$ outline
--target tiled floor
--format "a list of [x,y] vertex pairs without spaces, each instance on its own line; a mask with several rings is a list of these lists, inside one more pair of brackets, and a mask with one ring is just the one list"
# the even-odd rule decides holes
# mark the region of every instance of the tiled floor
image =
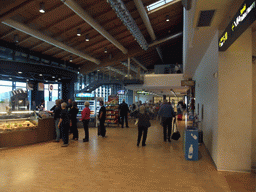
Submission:
[[[148,191],[199,192],[244,191],[255,191],[256,178],[254,174],[245,173],[217,172],[204,146],[200,146],[200,153],[201,157],[199,161],[187,161],[184,159],[182,137],[179,141],[163,142],[162,129],[158,121],[153,121],[148,133],[147,146],[143,147],[136,147],[137,128],[130,122],[130,128],[107,128],[107,138],[102,138],[97,136],[97,131],[94,127],[90,129],[90,140],[87,144],[82,142],[84,131],[79,129],[80,136],[79,141],[71,141],[69,146],[65,148],[61,147],[61,143],[50,142],[8,149],[0,150],[0,191],[6,192],[15,191],[13,192],[25,191],[39,192],[64,191],[137,191]],[[184,127],[184,121],[178,123],[182,131]]]

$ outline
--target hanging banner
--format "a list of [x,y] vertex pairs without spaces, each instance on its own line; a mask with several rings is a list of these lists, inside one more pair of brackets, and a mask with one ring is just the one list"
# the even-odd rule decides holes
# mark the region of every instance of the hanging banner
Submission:
[[221,36],[219,40],[219,51],[226,51],[235,41],[243,32],[247,30],[250,25],[255,22],[256,16],[256,10],[255,12],[256,6],[256,1],[254,0],[245,0],[244,2],[236,14],[227,27],[224,32]]
[[49,87],[48,88],[51,93],[53,90],[53,84],[49,84]]

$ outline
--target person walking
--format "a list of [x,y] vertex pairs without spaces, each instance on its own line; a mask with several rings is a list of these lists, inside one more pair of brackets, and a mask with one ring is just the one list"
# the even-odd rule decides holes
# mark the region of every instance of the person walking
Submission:
[[100,101],[100,105],[101,107],[99,112],[99,116],[97,117],[99,117],[100,125],[99,134],[98,132],[99,136],[105,137],[106,133],[105,125],[103,124],[105,124],[106,114],[106,109],[104,105],[104,102],[102,101]]
[[175,118],[175,115],[172,105],[165,100],[164,101],[164,102],[162,106],[161,105],[160,109],[158,113],[160,117],[161,115],[162,119],[163,131],[164,137],[164,141],[166,141],[168,139],[169,142],[171,142],[171,138],[172,124],[172,120],[174,116]]
[[142,146],[146,146],[146,142],[148,130],[148,127],[152,126],[151,125],[149,119],[150,121],[150,117],[148,113],[146,112],[145,108],[146,107],[142,105],[141,107],[140,105],[138,116],[137,114],[138,122],[138,133],[137,146],[139,146],[141,139],[143,133]]
[[77,104],[74,100],[72,103],[72,106],[69,111],[70,118],[71,122],[70,127],[71,131],[73,134],[73,140],[78,140],[78,136],[77,121],[77,115],[79,111],[78,106],[77,108]]
[[83,123],[83,125],[85,133],[85,139],[84,137],[83,142],[88,142],[89,140],[89,131],[88,127],[90,119],[90,113],[89,104],[90,106],[89,102],[86,102],[84,103],[85,107],[81,113],[82,114],[82,118],[80,119]]
[[121,119],[121,124],[123,129],[124,125],[124,121],[125,119],[127,129],[128,127],[128,116],[129,108],[127,104],[125,103],[125,99],[123,99],[123,101],[119,106],[119,111]]
[[69,133],[70,125],[70,121],[67,108],[67,102],[66,104],[65,102],[61,104],[61,108],[62,110],[60,116],[60,120],[58,124],[58,126],[61,130],[62,135],[63,143],[62,147],[67,147],[69,142]]

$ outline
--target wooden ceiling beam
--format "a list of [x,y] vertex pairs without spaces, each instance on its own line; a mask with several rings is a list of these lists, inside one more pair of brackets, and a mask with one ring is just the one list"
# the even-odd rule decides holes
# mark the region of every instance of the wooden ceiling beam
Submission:
[[[54,6],[49,9],[47,9],[47,14],[51,12],[57,10],[55,9],[62,7],[60,6],[64,6],[63,3],[60,3]],[[39,14],[25,22],[23,23],[28,24],[34,21],[40,17],[44,15],[45,14],[41,14],[41,13]],[[23,43],[24,42],[25,42],[30,39],[34,37],[31,36],[28,36],[28,37],[19,42],[18,41],[18,45]],[[49,28],[45,28],[47,29],[41,28],[43,29],[39,29],[40,31],[44,31]]]
[[13,16],[14,16],[20,12],[22,10],[26,8],[31,4],[29,3],[31,3],[35,0],[29,0],[25,1],[20,4],[19,5],[12,8],[8,11],[0,15],[0,22],[4,21],[4,20],[8,19]]

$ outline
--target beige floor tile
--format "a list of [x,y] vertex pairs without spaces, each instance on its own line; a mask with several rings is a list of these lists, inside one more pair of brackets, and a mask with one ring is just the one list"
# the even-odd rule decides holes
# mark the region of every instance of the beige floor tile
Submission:
[[[90,140],[87,144],[82,142],[84,134],[83,129],[79,129],[79,141],[70,141],[70,145],[66,148],[62,148],[60,143],[49,142],[19,147],[0,150],[0,191],[7,192],[13,191],[17,192],[22,191],[42,192],[74,191],[108,191],[112,192],[120,191],[124,192],[133,191],[160,191],[194,192],[246,191],[255,191],[255,174],[222,172],[217,172],[212,161],[203,145],[199,147],[201,158],[197,161],[187,161],[184,159],[182,137],[179,141],[163,142],[162,129],[158,121],[153,121],[148,133],[147,146],[143,147],[136,147],[137,133],[137,129],[134,125],[130,124],[130,128],[107,128],[107,138],[102,138],[97,136],[97,129],[90,127]],[[178,123],[181,132],[183,130],[186,122],[183,121]]]

